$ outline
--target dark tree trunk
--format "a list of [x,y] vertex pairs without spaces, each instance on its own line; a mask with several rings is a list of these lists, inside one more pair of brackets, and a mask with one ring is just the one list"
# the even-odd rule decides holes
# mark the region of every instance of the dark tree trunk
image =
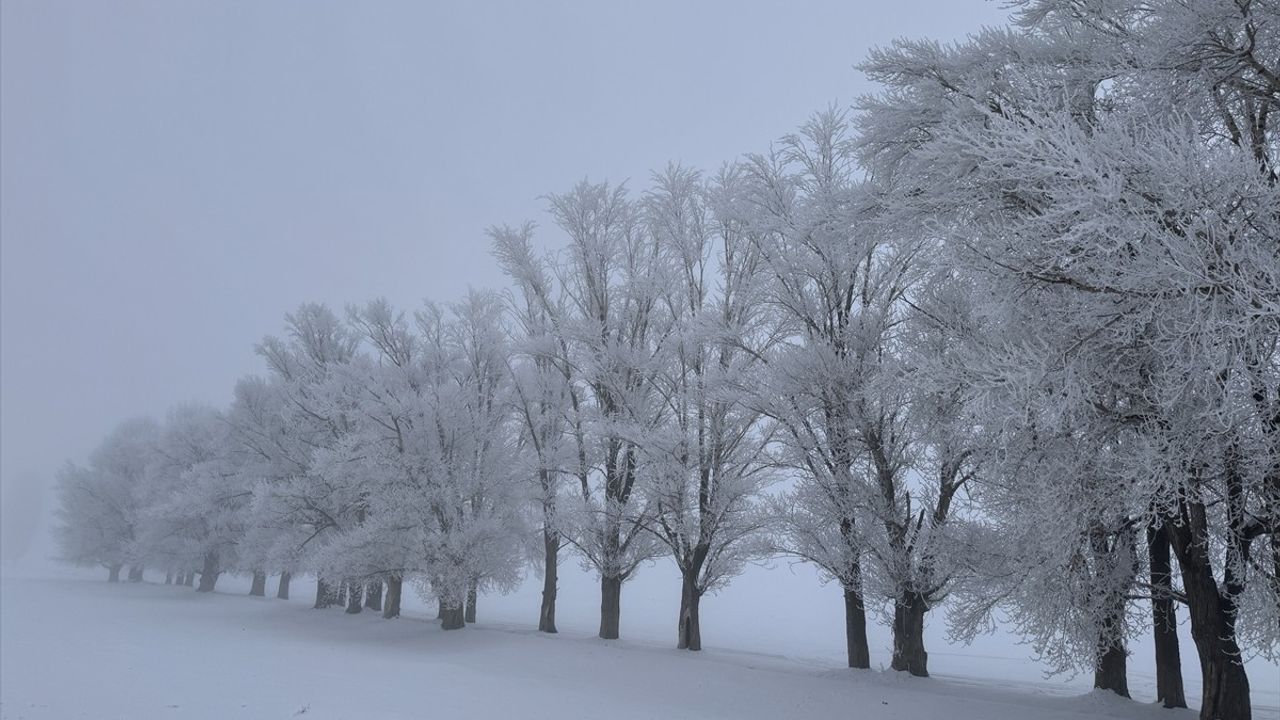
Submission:
[[173,575],[172,571],[166,571],[166,574],[164,584],[167,585],[171,585],[173,582]]
[[249,596],[265,597],[266,577],[265,572],[254,572]]
[[443,620],[445,616],[446,612],[445,604],[443,599],[438,599],[437,606],[437,620]]
[[928,606],[926,599],[917,592],[905,591],[895,602],[893,628],[893,654],[890,667],[897,671],[906,671],[916,677],[928,677],[927,654],[924,646],[923,635],[923,625]]
[[1127,685],[1127,651],[1123,637],[1106,637],[1112,634],[1110,630],[1103,630],[1103,635],[1098,642],[1098,656],[1095,662],[1095,672],[1094,685],[1096,689],[1109,690],[1123,697],[1130,697]]
[[1280,597],[1280,488],[1273,492],[1275,506],[1271,523],[1272,531],[1270,535],[1270,545],[1272,557],[1273,571],[1272,580],[1275,596]]
[[317,577],[316,599],[313,609],[322,609],[330,607],[333,603],[334,595],[329,583],[321,577]]
[[1153,631],[1157,687],[1157,700],[1167,708],[1187,708],[1184,692],[1175,606],[1172,596],[1171,559],[1168,534],[1164,525],[1148,527],[1147,534],[1152,595]]
[[365,607],[372,610],[381,611],[382,607],[383,585],[381,581],[372,581],[366,585],[365,600]]
[[288,599],[291,579],[291,573],[286,571],[282,573],[279,579],[278,588],[276,597],[279,599]]
[[1103,613],[1101,626],[1097,628],[1094,651],[1094,688],[1111,691],[1126,698],[1130,696],[1127,684],[1127,650],[1125,642],[1125,611],[1128,601],[1127,596],[1138,573],[1135,530],[1128,523],[1118,530],[1110,530],[1099,519],[1089,531],[1088,540],[1094,559],[1093,577],[1104,585],[1099,590],[1099,604]]
[[400,613],[400,605],[402,585],[402,578],[396,575],[388,576],[386,596],[382,611],[382,618],[389,619],[399,617]]
[[1235,636],[1233,599],[1220,592],[1208,554],[1207,527],[1204,505],[1183,501],[1181,523],[1173,525],[1166,524],[1171,544],[1181,570],[1191,623],[1192,635],[1200,661],[1202,676],[1202,702],[1200,716],[1201,720],[1251,720],[1251,705],[1247,675],[1240,661],[1240,650]]
[[683,570],[681,602],[678,624],[678,649],[686,649],[692,651],[701,651],[701,645],[699,608],[702,593],[696,584],[697,570]]
[[185,579],[186,575],[182,572],[178,572],[175,576],[174,581],[174,585],[181,586],[186,584]]
[[467,624],[474,624],[476,621],[476,609],[478,593],[478,582],[473,579],[469,585],[466,600],[464,619]]
[[119,564],[116,564],[108,566],[109,573],[108,582],[115,583],[119,582],[120,572],[123,566]]
[[[846,646],[848,667],[858,669],[870,669],[869,649],[866,628],[866,617],[865,606],[862,594],[861,569],[859,557],[855,553],[849,561],[841,578],[845,604]],[[858,547],[852,518],[846,517],[841,519],[839,526],[840,533],[845,546],[851,549]],[[843,443],[838,443],[839,447],[844,448]],[[848,467],[846,462],[840,467]],[[842,450],[841,457],[845,457]]]
[[188,587],[193,587],[195,583],[194,581],[196,573],[196,571],[192,570],[185,573],[185,580],[184,585]]
[[347,602],[345,612],[348,614],[357,614],[361,612],[363,608],[363,584],[355,581],[348,581],[347,586]]
[[464,610],[463,603],[456,600],[453,600],[443,607],[443,613],[441,619],[441,628],[444,630],[455,630],[465,628]]
[[544,527],[544,583],[540,610],[538,630],[547,633],[557,633],[555,618],[558,583],[558,553],[560,542],[558,533]]
[[618,639],[620,624],[620,601],[623,578],[615,576],[601,576],[601,610],[599,632],[599,637],[603,639]]
[[143,581],[143,574],[144,570],[143,566],[139,564],[135,564],[130,566],[128,573],[128,581],[134,583]]
[[847,659],[849,668],[870,669],[869,649],[867,636],[865,607],[860,593],[857,589],[845,587],[844,591]]
[[218,556],[213,551],[205,554],[199,585],[196,590],[199,592],[211,592],[214,590],[216,583],[221,571],[218,566]]

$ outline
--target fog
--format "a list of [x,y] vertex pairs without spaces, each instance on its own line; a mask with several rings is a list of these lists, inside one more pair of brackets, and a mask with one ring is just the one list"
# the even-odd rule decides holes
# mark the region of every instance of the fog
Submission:
[[[340,306],[381,296],[410,308],[425,298],[450,301],[472,287],[497,287],[503,280],[487,253],[486,225],[544,219],[542,194],[566,189],[581,178],[643,181],[671,159],[711,170],[745,152],[758,151],[830,102],[849,103],[872,88],[854,68],[870,48],[897,36],[957,38],[1005,16],[996,3],[913,0],[901,2],[381,3],[371,6],[335,2],[105,3],[16,0],[0,5],[0,456],[5,562],[44,562],[52,551],[46,538],[27,538],[50,514],[53,476],[61,463],[81,460],[118,420],[193,400],[226,405],[236,377],[263,370],[251,346],[265,334],[279,331],[284,313],[311,299]],[[540,242],[559,243],[548,229]]]

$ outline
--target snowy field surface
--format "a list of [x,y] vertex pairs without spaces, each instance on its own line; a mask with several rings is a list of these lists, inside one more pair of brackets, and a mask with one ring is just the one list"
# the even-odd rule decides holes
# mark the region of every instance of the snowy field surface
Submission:
[[[623,640],[607,642],[592,638],[588,577],[567,569],[575,587],[564,594],[560,635],[538,635],[527,620],[536,583],[530,582],[510,596],[481,598],[479,624],[458,632],[441,632],[415,597],[400,620],[385,621],[372,612],[347,617],[340,609],[310,610],[312,583],[296,581],[292,601],[246,597],[247,580],[227,577],[212,596],[156,583],[109,585],[94,573],[62,578],[5,577],[0,582],[0,715],[3,720],[202,718],[406,719],[411,718],[856,718],[868,720],[945,717],[949,720],[1090,717],[1191,719],[1193,711],[1166,711],[1145,701],[1146,682],[1139,655],[1131,679],[1138,702],[1089,691],[1087,678],[1044,680],[1034,663],[1016,658],[1025,648],[1007,647],[1003,655],[983,655],[983,648],[943,648],[935,640],[934,678],[918,679],[891,672],[852,672],[840,667],[840,616],[826,617],[826,642],[805,646],[815,610],[792,603],[794,641],[783,656],[752,650],[768,633],[733,633],[714,618],[740,628],[747,618],[735,617],[733,603],[708,604],[707,650],[699,654],[673,650],[662,625],[661,572],[624,594]],[[1274,666],[1254,665],[1255,718],[1276,718]],[[782,615],[762,611],[755,626],[787,632]],[[764,594],[776,569],[742,578]],[[1187,665],[1188,690],[1196,694],[1195,667]]]

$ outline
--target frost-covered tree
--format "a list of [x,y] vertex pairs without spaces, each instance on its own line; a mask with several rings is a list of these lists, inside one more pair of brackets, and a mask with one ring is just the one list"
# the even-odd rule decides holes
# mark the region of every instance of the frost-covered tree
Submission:
[[814,563],[840,582],[845,593],[848,660],[851,667],[869,667],[865,628],[867,597],[880,596],[892,601],[894,638],[893,668],[927,675],[922,632],[925,612],[944,595],[947,576],[934,549],[950,509],[950,500],[967,474],[954,462],[943,462],[926,482],[919,475],[920,429],[913,426],[911,388],[917,381],[905,357],[904,327],[907,296],[918,276],[919,240],[879,220],[882,190],[859,180],[854,141],[845,113],[832,108],[813,117],[798,134],[787,137],[767,156],[753,156],[748,166],[753,185],[754,231],[770,280],[766,300],[776,316],[782,342],[769,358],[769,380],[760,401],[777,425],[777,461],[795,473],[794,490],[779,502],[784,552]]
[[775,462],[792,473],[794,486],[774,507],[781,520],[781,550],[812,563],[840,583],[844,593],[848,665],[855,668],[871,667],[867,640],[863,557],[865,528],[866,481],[858,476],[861,451],[855,401],[862,388],[858,357],[864,353],[860,332],[863,266],[879,239],[858,226],[858,213],[867,202],[854,178],[855,170],[844,118],[834,111],[816,117],[799,135],[788,137],[767,156],[751,156],[745,169],[750,182],[748,201],[753,205],[750,232],[769,278],[765,299],[775,315],[782,341],[770,356],[768,382],[761,383],[756,404],[777,424]]
[[519,433],[517,446],[522,470],[531,480],[541,526],[543,587],[539,615],[539,632],[557,633],[555,618],[560,552],[566,543],[564,519],[558,509],[570,499],[562,497],[571,468],[580,463],[574,458],[574,448],[584,449],[582,403],[573,383],[574,371],[569,358],[569,342],[562,324],[567,317],[562,295],[558,294],[546,260],[536,255],[532,247],[533,224],[527,223],[519,228],[495,227],[489,231],[495,257],[516,287],[508,299],[512,334],[512,386],[511,399]]
[[656,399],[651,381],[659,366],[661,345],[671,325],[660,302],[662,257],[640,222],[636,208],[623,187],[583,182],[567,193],[550,196],[551,212],[569,244],[552,269],[567,312],[557,324],[570,358],[572,394],[578,400],[570,424],[576,458],[570,472],[578,484],[578,504],[564,513],[574,530],[567,536],[587,563],[599,573],[601,584],[600,638],[618,638],[622,587],[642,562],[657,554],[656,542],[644,529],[648,515],[639,468],[641,439],[657,426],[662,409]]
[[[1280,95],[1276,72],[1276,6],[1266,2],[1044,2],[1019,2],[1024,33],[987,32],[958,48],[907,42],[874,54],[866,69],[889,87],[884,96],[867,101],[864,127],[868,161],[882,181],[894,184],[900,222],[913,222],[943,236],[957,268],[989,282],[991,340],[972,358],[999,418],[1019,417],[1026,448],[1078,442],[1106,463],[1096,477],[1075,483],[1088,499],[1077,506],[1084,512],[1105,511],[1102,536],[1118,539],[1125,525],[1167,531],[1182,579],[1175,596],[1187,602],[1206,690],[1201,717],[1249,717],[1250,707],[1241,651],[1274,652],[1278,630],[1276,590],[1276,360],[1278,261],[1273,112]],[[1106,628],[1115,608],[1101,602],[1082,609],[1089,625]],[[1109,642],[1100,637],[1092,654],[1099,667],[1112,655]],[[1251,549],[1267,537],[1272,556],[1260,563]],[[1127,554],[1130,539],[1091,544]],[[1056,542],[1049,532],[1026,541]],[[1008,481],[1035,479],[1025,472]]]
[[[973,334],[970,287],[942,269],[931,268],[927,258],[934,251],[930,244],[897,238],[899,257],[886,268],[892,293],[907,291],[886,313],[875,361],[876,369],[862,401],[863,436],[877,493],[870,512],[884,531],[870,536],[871,568],[881,593],[892,601],[893,654],[891,667],[918,675],[928,675],[923,633],[926,615],[945,600],[968,571],[962,542],[976,511],[969,490],[990,452],[989,438],[965,374],[965,340]],[[902,467],[893,467],[883,447],[901,447]],[[930,276],[922,281],[908,280],[926,273]]]
[[364,420],[350,450],[356,453],[355,466],[350,469],[365,476],[370,487],[370,501],[364,523],[340,535],[331,553],[355,575],[386,589],[386,598],[381,600],[383,618],[399,617],[404,579],[421,562],[407,536],[413,524],[399,522],[397,514],[379,510],[388,504],[394,512],[402,498],[397,494],[400,483],[411,482],[426,469],[420,466],[434,461],[415,455],[412,433],[415,423],[421,427],[426,377],[424,368],[425,346],[402,312],[398,314],[386,301],[378,300],[348,311],[348,322],[374,353],[374,360],[352,365],[349,376],[354,408]]
[[361,419],[340,462],[341,473],[358,472],[365,480],[365,516],[362,522],[337,532],[323,554],[323,564],[362,578],[386,579],[390,588],[386,616],[397,612],[403,580],[412,580],[425,597],[438,600],[445,629],[456,629],[473,620],[477,593],[487,587],[507,587],[519,577],[520,545],[523,540],[522,498],[514,472],[514,429],[510,414],[508,361],[499,300],[491,294],[475,293],[448,310],[430,304],[416,315],[415,327],[383,301],[352,312],[352,323],[379,355],[376,363],[354,363],[351,368],[353,409]]
[[646,489],[651,512],[650,529],[666,547],[683,577],[676,643],[680,649],[701,650],[700,599],[724,586],[750,561],[766,554],[765,516],[758,505],[771,468],[766,451],[769,439],[760,411],[744,401],[750,387],[762,378],[762,357],[772,338],[761,299],[763,274],[761,254],[746,233],[740,171],[732,166],[708,183],[696,171],[672,165],[657,175],[644,200],[644,221],[667,266],[662,301],[675,326],[663,348],[662,367],[653,377],[654,392],[664,407],[662,424],[646,435],[639,454],[639,471],[653,478]]
[[233,403],[227,413],[229,444],[241,456],[235,467],[240,486],[250,493],[244,519],[245,528],[237,550],[243,564],[253,567],[280,571],[276,597],[288,600],[293,573],[299,569],[301,549],[282,529],[278,519],[270,514],[272,506],[266,503],[270,487],[280,487],[291,478],[306,473],[310,463],[310,447],[295,433],[291,433],[285,408],[284,382],[280,379],[268,380],[255,375],[239,379],[235,387]]
[[[349,394],[344,391],[342,370],[351,363],[358,349],[358,337],[325,306],[308,303],[286,317],[286,338],[268,337],[257,348],[271,370],[280,401],[288,460],[296,469],[283,475],[274,475],[255,487],[253,536],[258,544],[271,548],[274,555],[284,561],[297,561],[304,570],[337,531],[359,522],[366,498],[358,475],[332,472],[325,474],[312,471],[319,454],[326,460],[343,451],[356,421],[348,406]],[[344,578],[318,576],[316,607],[325,607],[334,603]]]
[[171,570],[200,567],[199,592],[211,592],[222,572],[238,569],[237,550],[243,531],[250,490],[240,483],[242,476],[235,471],[239,455],[229,442],[229,426],[222,414],[207,406],[185,405],[170,411],[155,443],[145,485],[137,544],[138,552],[152,564]]
[[[449,450],[452,500],[460,518],[460,527],[442,545],[456,549],[453,565],[441,564],[444,569],[431,571],[437,597],[445,598],[445,612],[451,611],[450,593],[462,595],[466,622],[474,622],[478,589],[509,587],[519,576],[520,549],[524,536],[524,493],[514,474],[515,428],[511,412],[511,382],[507,334],[502,325],[502,303],[496,294],[471,292],[466,299],[451,306],[450,316],[441,329],[443,344],[448,353],[440,364],[446,369],[447,393],[441,392],[436,413],[436,434],[454,433]],[[424,329],[437,327],[424,318],[419,320]]]
[[147,471],[159,432],[157,423],[148,418],[137,418],[120,423],[91,455],[86,467],[68,464],[59,474],[56,536],[61,557],[68,562],[83,566],[102,565],[108,569],[110,582],[118,581],[121,568],[128,563],[135,563],[136,570],[131,570],[130,580],[141,580],[141,566],[135,545],[140,528],[141,491],[146,481]]

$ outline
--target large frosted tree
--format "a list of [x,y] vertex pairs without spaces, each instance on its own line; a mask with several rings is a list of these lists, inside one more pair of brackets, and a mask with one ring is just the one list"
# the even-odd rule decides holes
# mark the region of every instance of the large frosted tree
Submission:
[[[945,238],[957,267],[988,282],[995,338],[973,357],[1001,413],[1025,417],[1020,433],[1036,433],[1039,444],[1080,441],[1107,466],[1079,486],[1089,499],[1071,509],[1094,508],[1112,517],[1091,547],[1125,550],[1127,526],[1167,534],[1182,580],[1175,596],[1186,601],[1205,686],[1202,718],[1250,716],[1241,644],[1265,653],[1276,648],[1276,355],[1278,254],[1273,112],[1277,99],[1275,5],[1261,2],[1131,3],[1025,2],[1019,15],[1025,34],[989,32],[958,48],[907,42],[873,55],[866,69],[889,87],[884,96],[867,102],[864,128],[868,162],[899,197],[899,221],[925,224]],[[1106,603],[1083,609],[1089,622],[1119,635]],[[1094,656],[1100,670],[1110,656],[1114,636],[1098,638]],[[1270,557],[1260,563],[1252,547],[1267,541]]]

